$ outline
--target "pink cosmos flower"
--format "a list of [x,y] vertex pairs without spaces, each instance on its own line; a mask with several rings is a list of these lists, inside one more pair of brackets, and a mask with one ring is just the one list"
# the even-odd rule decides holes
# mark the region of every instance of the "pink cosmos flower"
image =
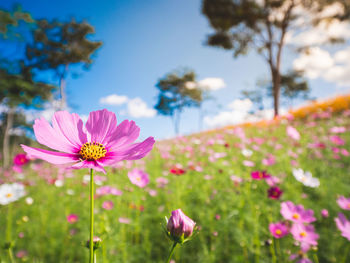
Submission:
[[22,153],[23,154],[18,154],[14,157],[13,162],[15,166],[22,166],[29,162],[29,158],[28,160],[27,155]]
[[276,238],[281,238],[289,234],[289,228],[283,223],[279,222],[277,223],[270,223],[269,226],[270,233]]
[[350,242],[350,223],[344,215],[345,214],[339,213],[338,216],[338,218],[335,218],[335,220],[337,227],[341,232],[342,236],[349,240]]
[[149,175],[145,172],[139,169],[136,168],[129,172],[128,171],[128,176],[132,184],[133,184],[141,188],[145,187],[149,182]]
[[291,229],[291,233],[296,241],[299,241],[301,244],[301,250],[305,252],[309,250],[310,246],[317,246],[317,241],[319,237],[319,236],[315,231],[313,226],[311,225],[297,224],[293,224],[292,228]]
[[105,109],[90,113],[84,128],[83,123],[79,116],[75,113],[71,114],[66,111],[59,111],[54,114],[52,121],[52,126],[43,118],[35,120],[33,128],[38,142],[58,151],[50,151],[42,149],[29,147],[25,145],[21,145],[24,151],[31,157],[41,159],[53,164],[60,164],[75,163],[71,166],[76,169],[85,168],[89,168],[106,173],[104,167],[123,160],[134,160],[142,158],[151,150],[155,141],[153,137],[148,138],[142,142],[138,143],[133,143],[139,135],[140,129],[133,121],[124,120],[121,124],[117,125],[116,114]]
[[338,145],[340,146],[345,144],[345,141],[340,137],[336,135],[332,135],[334,136],[330,136],[330,140],[333,144]]
[[272,175],[267,174],[267,172],[265,171],[254,171],[250,173],[252,174],[251,175],[252,179],[257,180],[262,180],[270,177]]
[[272,186],[270,187],[277,185],[275,184],[279,184],[281,180],[277,177],[273,176],[269,176],[271,177],[265,179],[266,183],[270,186]]
[[79,219],[78,215],[74,214],[71,214],[67,216],[67,221],[71,224],[76,223]]
[[296,141],[300,140],[300,134],[294,127],[290,126],[288,126],[286,130],[288,136],[294,140],[296,140]]
[[329,131],[332,133],[343,133],[347,130],[346,129],[345,127],[339,127],[336,126],[332,127]]
[[324,218],[328,218],[329,217],[329,213],[327,209],[322,209],[321,212],[321,216]]
[[25,250],[21,250],[17,252],[16,255],[17,258],[23,258],[28,256],[28,252]]
[[104,201],[102,205],[103,208],[107,210],[112,210],[114,206],[114,203],[111,201]]
[[276,200],[280,199],[280,198],[283,193],[283,191],[277,186],[273,186],[268,189],[268,196],[270,199],[274,199]]
[[340,207],[341,208],[345,210],[350,210],[350,198],[345,198],[344,196],[340,196],[337,200],[337,202]]
[[263,165],[268,166],[274,165],[276,163],[276,159],[274,155],[270,154],[266,157],[268,158],[263,159],[262,162]]
[[121,223],[126,224],[130,224],[131,222],[132,221],[128,218],[123,217],[119,217],[118,221]]
[[255,163],[251,161],[248,160],[244,160],[243,163],[244,166],[250,167],[254,167],[255,165]]
[[310,223],[315,221],[316,219],[314,216],[314,211],[310,209],[306,211],[302,205],[294,205],[291,201],[287,201],[282,203],[281,204],[281,209],[280,211],[283,217],[287,220],[294,221],[292,222],[299,223]]
[[180,238],[183,236],[185,239],[191,236],[193,232],[195,226],[195,222],[184,214],[181,209],[177,209],[177,210],[172,211],[172,214],[168,221],[167,225],[167,229],[170,233],[171,237],[175,238],[176,239]]
[[96,189],[96,195],[98,196],[102,196],[110,194],[115,196],[119,196],[122,195],[122,191],[110,186],[103,186]]

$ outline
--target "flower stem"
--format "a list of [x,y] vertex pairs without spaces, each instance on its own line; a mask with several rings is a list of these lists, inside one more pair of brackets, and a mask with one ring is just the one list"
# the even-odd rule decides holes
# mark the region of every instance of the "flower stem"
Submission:
[[167,262],[168,263],[169,263],[174,252],[175,248],[177,244],[177,242],[174,242],[168,257]]
[[8,244],[8,249],[7,247],[9,258],[11,263],[14,263],[14,260],[12,250],[12,205],[11,203],[9,204],[8,205],[7,222],[6,227],[6,241]]
[[94,244],[93,239],[93,234],[94,216],[94,186],[93,173],[93,169],[90,169],[90,240],[89,244],[90,248],[90,263],[94,263],[94,247],[93,249]]

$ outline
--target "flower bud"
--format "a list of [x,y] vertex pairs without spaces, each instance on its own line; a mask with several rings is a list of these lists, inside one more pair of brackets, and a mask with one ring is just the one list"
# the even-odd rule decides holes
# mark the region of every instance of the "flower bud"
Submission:
[[[101,238],[100,238],[96,236],[94,236],[93,239],[93,249],[95,250],[99,248],[100,246],[101,248],[102,242]],[[89,248],[90,248],[90,241],[89,239],[86,243],[86,247]]]
[[185,242],[189,238],[190,238],[193,232],[195,226],[195,222],[184,214],[181,210],[182,209],[178,209],[174,211],[172,211],[172,215],[168,221],[167,224],[167,229],[169,237],[174,241],[179,243],[181,244]]

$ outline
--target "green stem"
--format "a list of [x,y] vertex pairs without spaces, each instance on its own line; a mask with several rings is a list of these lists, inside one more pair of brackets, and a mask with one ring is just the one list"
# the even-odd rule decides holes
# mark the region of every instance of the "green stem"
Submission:
[[13,253],[12,252],[12,248],[10,248],[12,247],[8,248],[8,252],[10,260],[11,263],[14,263]]
[[272,255],[272,261],[273,263],[277,263],[276,255],[275,250],[275,241],[273,238],[272,243],[270,246],[270,250]]
[[167,261],[167,263],[169,263],[174,252],[175,248],[177,244],[177,242],[174,242],[174,243],[169,254]]
[[344,256],[342,262],[344,263],[348,262],[347,261],[346,262],[347,258],[349,252],[350,246],[348,245],[345,251]]
[[93,169],[90,169],[90,243],[89,241],[90,249],[90,263],[94,263],[94,247],[93,249],[94,244],[93,239],[93,234],[94,216],[94,186],[93,173]]
[[8,204],[8,212],[7,217],[6,234],[6,242],[11,242],[12,236],[12,204],[10,204],[12,203]]

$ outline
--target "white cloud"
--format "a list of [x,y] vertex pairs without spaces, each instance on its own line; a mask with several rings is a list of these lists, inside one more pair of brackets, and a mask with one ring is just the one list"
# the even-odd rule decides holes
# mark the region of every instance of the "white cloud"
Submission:
[[301,54],[293,63],[294,69],[299,70],[303,70],[306,76],[310,78],[310,79],[321,78],[329,82],[335,83],[339,86],[350,87],[350,48],[343,49],[331,54],[329,52],[318,47],[315,47],[310,49],[308,53]]
[[[233,125],[242,123],[247,122],[253,122],[261,120],[269,120],[273,119],[274,115],[274,109],[267,109],[258,111],[253,114],[248,113],[252,106],[252,102],[248,99],[241,100],[237,99],[227,105],[232,110],[228,110],[220,112],[216,115],[212,116],[207,116],[204,118],[204,122],[209,128],[220,127],[228,125]],[[280,114],[282,115],[286,113],[286,109],[280,109]]]
[[138,97],[131,100],[130,99],[127,106],[128,110],[128,114],[132,117],[138,118],[145,117],[149,118],[150,117],[154,117],[156,114],[156,110],[152,109],[153,108],[148,108],[147,104],[140,98],[139,99]]
[[226,85],[223,79],[219,78],[206,78],[198,82],[199,89],[200,88],[206,90],[208,90],[215,91],[223,88],[227,86]]
[[121,105],[127,102],[128,101],[128,97],[126,96],[120,96],[116,94],[111,94],[111,95],[104,97],[100,98],[99,102],[101,103],[99,104],[103,104],[116,106]]
[[240,100],[238,99],[235,100],[228,105],[228,109],[229,108],[235,111],[246,112],[248,112],[251,108],[253,105],[252,101],[251,100],[247,98],[247,99]]

